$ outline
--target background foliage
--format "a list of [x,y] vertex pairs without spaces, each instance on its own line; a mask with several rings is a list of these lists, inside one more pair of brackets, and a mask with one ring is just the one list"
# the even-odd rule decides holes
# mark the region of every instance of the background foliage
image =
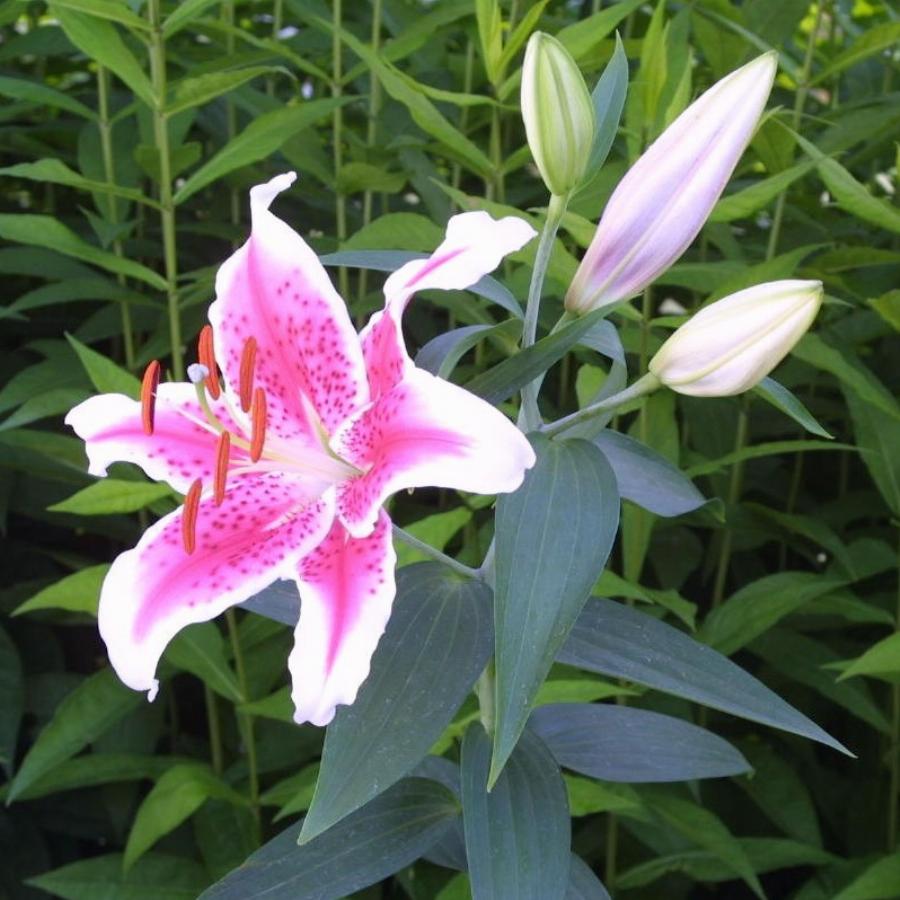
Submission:
[[[570,641],[539,694],[539,704],[609,699],[705,725],[726,738],[722,772],[749,761],[754,773],[697,781],[674,733],[656,755],[684,784],[628,784],[562,752],[539,713],[533,724],[564,765],[574,848],[569,897],[602,897],[588,865],[622,898],[778,897],[853,900],[900,897],[897,815],[900,789],[900,613],[897,580],[900,454],[897,159],[900,120],[897,13],[883,0],[696,0],[690,3],[509,2],[378,0],[369,3],[74,0],[0,3],[0,238],[4,286],[0,403],[0,568],[0,763],[7,779],[0,819],[0,895],[12,898],[191,898],[222,877],[310,807],[324,732],[291,724],[284,669],[290,629],[250,612],[185,631],[166,654],[168,686],[152,706],[120,685],[107,666],[92,616],[108,561],[179,498],[124,466],[100,483],[86,476],[82,445],[60,423],[65,410],[98,389],[134,393],[142,366],[158,356],[180,377],[205,314],[216,266],[247,232],[246,188],[292,166],[302,182],[278,207],[320,253],[434,249],[453,210],[521,211],[539,225],[547,194],[530,162],[517,105],[521,48],[534,27],[560,36],[593,86],[621,35],[631,71],[625,113],[608,161],[570,206],[551,261],[545,310],[549,326],[611,188],[640,151],[700,90],[761,50],[776,47],[782,65],[767,117],[701,237],[646,297],[642,314],[613,314],[631,371],[638,372],[683,310],[759,281],[796,276],[823,280],[829,299],[816,328],[777,373],[832,436],[810,435],[758,396],[698,401],[662,392],[611,423],[655,452],[606,431],[603,441],[626,503],[610,564],[594,593],[627,602],[726,654],[838,738],[857,757],[694,704],[726,689],[730,675],[705,672],[695,692],[665,687],[662,669],[585,671],[583,647]],[[415,703],[447,711],[426,766],[326,832],[332,821],[359,806],[366,779],[350,784],[346,809],[314,809],[301,873],[284,896],[455,898],[468,897],[456,796],[476,798],[489,755],[477,730],[464,734],[478,708],[436,671]],[[404,570],[393,634],[407,653],[434,660],[454,640],[475,677],[491,650],[478,644],[479,588],[449,581],[431,565]],[[420,297],[406,319],[411,346],[420,348],[449,328],[481,327],[451,376],[463,384],[512,353],[516,334],[503,308],[463,293]],[[393,515],[409,532],[477,566],[491,538],[483,504],[437,491],[397,498]],[[546,813],[532,842],[501,849],[514,874],[540,870],[566,797],[540,774],[545,746],[529,732],[498,786],[524,821],[531,801]],[[548,376],[545,405],[564,414],[621,373],[621,364],[579,345]],[[333,271],[358,320],[380,304],[380,273],[349,267]],[[389,715],[392,684],[371,683],[366,708],[391,742],[416,733],[420,722]],[[534,251],[527,248],[497,275],[522,301]],[[295,851],[296,826],[265,848],[257,866],[272,873]],[[692,477],[708,503],[685,502],[675,466]],[[252,897],[239,877],[210,890],[209,897]],[[471,847],[497,807],[465,821]],[[778,725],[775,701],[763,697],[757,719]],[[437,625],[432,646],[415,621],[426,612]],[[345,716],[333,728],[356,733],[362,725]],[[627,734],[614,735],[627,765]],[[403,545],[401,564],[422,559]],[[689,648],[684,667],[703,660]]]

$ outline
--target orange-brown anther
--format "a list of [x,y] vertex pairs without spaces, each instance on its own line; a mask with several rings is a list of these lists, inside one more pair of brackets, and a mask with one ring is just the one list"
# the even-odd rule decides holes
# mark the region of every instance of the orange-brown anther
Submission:
[[198,343],[198,361],[206,368],[209,373],[204,382],[211,397],[215,400],[220,396],[220,387],[214,354],[213,333],[211,325],[205,325],[200,333]]
[[226,482],[230,452],[230,433],[224,430],[220,435],[218,440],[217,449],[216,464],[214,476],[214,499],[217,506],[223,502],[225,495]]
[[202,487],[200,479],[196,479],[191,485],[185,498],[182,516],[182,537],[184,549],[187,554],[193,554],[196,544],[196,524]]
[[140,396],[143,431],[148,435],[152,435],[154,429],[155,409],[156,396],[160,377],[160,363],[154,359],[147,367],[143,376]]
[[250,455],[253,462],[258,461],[262,454],[266,431],[267,417],[266,397],[264,391],[260,386],[254,390],[251,414],[251,440]]
[[257,343],[255,337],[250,337],[245,344],[241,355],[239,379],[239,398],[241,407],[244,412],[249,412],[253,398],[254,374]]

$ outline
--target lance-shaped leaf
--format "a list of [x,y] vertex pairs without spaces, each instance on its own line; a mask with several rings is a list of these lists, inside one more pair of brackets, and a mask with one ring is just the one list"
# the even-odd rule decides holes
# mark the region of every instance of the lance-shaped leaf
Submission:
[[558,762],[569,769],[606,781],[635,783],[676,781],[734,775],[750,771],[750,766],[739,751],[714,734],[683,720],[646,710],[609,704],[582,704],[567,703],[542,706],[533,712],[529,724],[544,741]]
[[459,812],[456,800],[448,789],[435,782],[419,778],[404,780],[315,840],[301,847],[297,847],[298,825],[287,829],[248,858],[243,865],[205,892],[201,900],[246,900],[251,897],[264,897],[268,900],[299,900],[305,898],[336,900],[379,881],[411,863],[422,855],[451,827]]
[[606,889],[586,863],[577,854],[572,854],[570,863],[569,884],[564,900],[610,900],[610,896]]
[[843,752],[848,752],[840,743],[754,678],[721,654],[672,627],[646,614],[612,601],[592,599],[586,606],[557,659],[562,662],[602,674],[625,679],[751,720],[812,739]]
[[308,842],[410,772],[444,731],[488,660],[492,647],[489,588],[483,582],[463,580],[438,563],[420,563],[400,570],[393,613],[372,663],[372,670],[353,705],[341,708],[327,731],[320,773],[313,802],[303,826],[301,841]]
[[525,725],[531,705],[557,653],[581,611],[595,581],[602,572],[615,537],[619,514],[619,499],[615,475],[601,452],[591,443],[579,440],[558,443],[536,435],[533,440],[538,462],[517,492],[500,498],[497,505],[495,573],[496,683],[496,722],[491,779],[493,785]]
[[566,894],[570,864],[570,820],[565,786],[556,762],[538,737],[527,731],[489,793],[487,788],[491,759],[490,741],[480,724],[475,723],[468,729],[463,743],[461,761],[461,786],[465,838],[473,900],[563,900]]

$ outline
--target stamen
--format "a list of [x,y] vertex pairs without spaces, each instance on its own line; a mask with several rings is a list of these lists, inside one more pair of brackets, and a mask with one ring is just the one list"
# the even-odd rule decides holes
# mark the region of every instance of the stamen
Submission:
[[142,424],[145,434],[152,435],[154,429],[156,396],[160,377],[160,363],[155,359],[147,367],[143,376],[140,396],[141,404]]
[[191,485],[185,498],[182,519],[182,538],[184,549],[187,554],[193,554],[196,544],[196,524],[202,487],[200,479],[196,479]]
[[224,430],[220,435],[218,440],[217,449],[216,466],[214,476],[214,497],[216,506],[221,505],[225,496],[226,482],[230,452],[230,433]]
[[215,400],[220,396],[220,385],[215,361],[212,326],[207,324],[201,330],[198,341],[198,360],[208,371],[205,383],[211,397]]
[[240,362],[239,385],[239,392],[240,406],[245,413],[250,411],[254,393],[253,389],[255,362],[257,347],[256,339],[251,336],[244,345]]
[[251,416],[251,438],[250,457],[253,462],[257,462],[262,454],[266,431],[267,417],[266,397],[264,391],[260,386],[254,389]]

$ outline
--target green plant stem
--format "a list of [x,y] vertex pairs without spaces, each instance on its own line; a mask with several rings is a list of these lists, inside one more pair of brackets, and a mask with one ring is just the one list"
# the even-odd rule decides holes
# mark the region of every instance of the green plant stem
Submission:
[[609,812],[607,819],[607,828],[605,846],[604,871],[604,884],[611,887],[614,884],[617,872],[617,851],[619,827],[618,816],[613,812]]
[[576,425],[589,420],[600,414],[620,407],[638,398],[654,391],[660,387],[660,381],[651,373],[647,373],[621,392],[590,405],[576,412],[541,427],[540,431],[551,438],[558,435]]
[[[712,599],[713,609],[722,603],[732,549],[733,533],[731,528],[726,525],[720,547]],[[742,485],[743,467],[743,461],[733,463],[730,474],[728,497],[728,513],[730,514],[740,497]],[[741,401],[735,443],[735,452],[742,450],[746,442],[748,429],[748,407],[749,403],[745,394]]]
[[166,68],[166,53],[161,21],[160,0],[148,0],[148,15],[151,27],[149,48],[150,54],[151,78],[155,99],[153,114],[154,135],[159,164],[159,193],[165,276],[167,284],[167,300],[173,375],[176,380],[183,380],[184,375],[179,304],[177,285],[177,260],[175,214],[172,191],[171,160],[167,117],[165,111],[167,83]]
[[393,529],[394,537],[412,548],[441,563],[467,578],[473,579],[480,577],[480,572],[461,563],[421,540],[398,526],[394,524]]
[[[467,40],[464,72],[463,93],[471,93],[473,84],[474,74],[475,49],[473,40]],[[451,183],[454,190],[458,190],[461,182],[462,167],[458,162],[454,162],[452,168]],[[469,106],[463,106],[460,112],[459,129],[462,134],[466,133],[469,115]]]
[[[105,179],[108,184],[116,183],[115,160],[112,142],[112,127],[109,112],[109,72],[104,66],[97,66],[97,84],[99,113],[98,124]],[[134,368],[135,355],[133,330],[130,307],[126,301],[120,301],[119,305],[122,324],[123,343],[126,366],[130,371]],[[116,198],[109,194],[107,201],[107,215],[112,226],[118,224],[118,210]],[[112,242],[113,252],[120,258],[124,258],[121,240],[117,237]],[[119,272],[115,278],[120,286],[125,287],[125,277]]]
[[[237,712],[238,723],[241,730],[247,755],[250,803],[255,822],[257,846],[261,843],[261,815],[259,799],[259,786],[258,763],[255,739],[254,717],[247,713]],[[246,671],[236,616],[232,608],[226,611],[226,621],[233,653],[239,689],[243,702],[248,702],[250,698],[248,693]]]
[[505,203],[505,180],[502,170],[503,162],[501,128],[500,112],[497,105],[491,107],[491,116],[489,146],[489,150],[492,167],[492,175],[487,187],[487,193],[488,199],[501,203]]
[[[273,0],[273,14],[271,35],[273,40],[277,40],[282,28],[283,16],[283,0]],[[266,92],[269,96],[274,96],[275,90],[275,84],[274,77],[267,77]]]
[[[334,110],[332,122],[333,163],[335,182],[335,205],[336,229],[339,245],[345,241],[347,236],[346,209],[346,199],[339,187],[339,181],[343,163],[343,109],[339,106]],[[332,97],[339,98],[342,94],[342,57],[341,52],[342,0],[332,0]],[[346,297],[349,291],[349,276],[346,268],[340,267],[338,271],[339,286],[341,294]]]
[[[533,345],[536,338],[543,286],[552,251],[554,240],[567,205],[568,198],[551,195],[544,224],[540,236],[530,283],[523,327],[522,350]],[[526,431],[539,427],[540,419],[537,404],[537,395],[540,381],[536,380],[522,388],[522,410],[521,419]]]
[[[227,0],[222,6],[222,18],[229,27],[225,39],[226,54],[230,58],[235,54],[234,18],[234,0]],[[237,123],[236,108],[231,93],[226,95],[226,123],[228,143],[237,135]],[[229,194],[230,222],[237,227],[240,221],[240,198],[236,189],[230,187]],[[267,86],[269,94],[273,92],[275,83],[270,79]],[[280,1],[275,4],[280,10]],[[237,241],[232,242],[236,249]]]
[[210,757],[213,770],[216,774],[221,774],[224,768],[224,761],[219,714],[216,696],[209,686],[204,684],[204,695],[208,729],[210,741]]
[[[825,5],[824,0],[817,5],[816,17],[808,38],[799,82],[795,94],[792,112],[792,128],[797,131],[809,91],[809,84],[814,54],[816,39],[820,26]],[[787,189],[777,197],[768,243],[766,258],[770,259],[774,257],[781,231],[786,200]]]
[[[381,102],[380,81],[373,71],[370,73],[367,133],[367,145],[370,149],[376,146],[377,132],[377,118]],[[382,0],[373,0],[371,38],[371,46],[376,55],[379,51],[380,46],[382,23]],[[363,228],[371,222],[372,213],[373,191],[368,188],[363,195]],[[358,278],[358,299],[362,303],[367,289],[368,271],[361,268]]]
[[479,717],[483,727],[488,734],[493,736],[495,721],[495,679],[494,662],[493,657],[487,665],[475,685],[475,691],[479,705]]

